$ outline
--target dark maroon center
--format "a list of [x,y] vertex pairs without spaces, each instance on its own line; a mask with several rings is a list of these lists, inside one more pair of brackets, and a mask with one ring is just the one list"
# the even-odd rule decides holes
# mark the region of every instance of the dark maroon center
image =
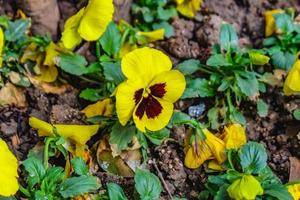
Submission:
[[135,113],[138,118],[141,119],[145,113],[149,119],[157,117],[162,111],[162,107],[160,103],[155,97],[160,98],[164,96],[166,92],[165,88],[166,84],[164,83],[159,83],[150,87],[150,93],[147,97],[143,97],[143,93],[144,89],[140,89],[135,92],[134,96],[134,100],[136,105],[138,104],[138,106]]

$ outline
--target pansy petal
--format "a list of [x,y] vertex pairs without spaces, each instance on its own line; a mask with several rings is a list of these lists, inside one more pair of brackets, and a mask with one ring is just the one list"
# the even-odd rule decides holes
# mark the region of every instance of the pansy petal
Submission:
[[1,162],[0,169],[1,173],[0,174],[0,196],[8,197],[15,194],[18,191],[19,187],[17,178],[18,176],[17,171],[18,167],[18,163],[16,158],[9,149],[6,143],[1,139],[0,140],[0,164]]
[[226,149],[238,149],[247,142],[246,133],[244,128],[239,124],[232,124],[224,128],[224,132],[222,136],[226,146]]
[[[173,103],[168,102],[161,99],[156,99],[158,103],[152,105],[157,106],[153,107],[149,106],[145,112],[143,113],[142,117],[141,117],[137,115],[137,111],[142,102],[139,103],[136,107],[133,114],[133,119],[137,128],[141,131],[145,133],[146,129],[152,131],[156,131],[160,130],[166,126],[171,118],[171,117],[173,113]],[[160,108],[157,113],[154,112],[158,109],[157,108],[158,105]]]
[[100,38],[100,37],[105,31],[109,23],[110,22],[111,22],[114,11],[113,0],[89,0],[89,2],[87,6],[84,11],[78,30],[78,32],[82,38],[88,41],[94,41]]
[[53,135],[53,126],[50,124],[46,122],[35,117],[30,117],[29,120],[29,125],[33,128],[37,129],[38,131],[39,136],[49,136]]
[[159,97],[165,100],[173,103],[177,101],[180,98],[184,91],[186,86],[186,83],[184,75],[179,71],[177,70],[173,70],[169,71],[163,72],[162,73],[156,76],[155,77],[153,81],[149,84],[149,89],[154,88],[155,91],[155,86],[157,86],[160,84],[164,84],[163,87],[164,92],[163,97]]
[[55,64],[55,60],[54,62],[55,57],[56,57],[60,54],[59,49],[59,48],[55,43],[51,42],[47,47],[46,50],[46,54],[43,64],[49,66],[54,66]]
[[212,154],[209,147],[205,142],[206,141],[199,141],[201,140],[197,141],[197,147],[194,142],[192,147],[191,145],[190,147],[186,153],[184,163],[186,167],[193,169],[195,169],[201,166],[204,162],[212,157]]
[[40,71],[40,75],[35,77],[38,80],[45,82],[51,82],[55,81],[58,75],[58,71],[55,65],[49,66],[45,66],[46,65],[42,66],[39,66]]
[[147,42],[153,42],[155,41],[164,39],[165,29],[163,28],[159,28],[161,29],[157,29],[153,31],[143,32],[141,31],[137,32],[137,35],[143,36],[145,37]]
[[111,116],[113,112],[113,104],[111,99],[107,98],[108,99],[101,100],[93,104],[89,105],[82,110],[82,111],[88,118],[96,116]]
[[293,66],[291,70],[290,70],[286,79],[284,83],[284,94],[288,96],[293,94],[300,93],[300,61],[298,60]]
[[297,184],[288,185],[287,187],[289,192],[292,196],[294,200],[299,200],[300,198],[300,183],[295,183]]
[[274,15],[279,13],[283,13],[284,11],[281,9],[276,9],[267,11],[264,13],[265,17],[265,36],[268,37],[270,36],[275,32],[276,28],[275,18]]
[[78,32],[78,28],[82,17],[84,13],[84,8],[82,8],[82,9],[72,16],[67,20],[64,26],[64,30],[62,34],[62,38],[61,39],[65,48],[70,49],[74,48],[76,45],[80,44],[82,40],[81,37]]
[[147,85],[151,80],[152,80],[154,76],[161,73],[165,71],[169,71],[172,67],[172,63],[168,56],[166,55],[162,52],[158,50],[146,47],[144,47],[132,51],[124,56],[122,60],[121,65],[122,71],[127,78],[130,79],[134,80],[138,77],[142,78]]
[[210,150],[211,151],[213,156],[217,159],[218,163],[223,163],[226,159],[225,150],[225,146],[224,142],[209,131],[206,129],[203,130],[203,131],[206,137],[205,142],[209,146]]
[[116,95],[116,108],[117,114],[120,122],[124,127],[129,120],[132,116],[133,111],[137,102],[135,102],[135,96],[136,92],[143,88],[143,84],[141,87],[138,82],[133,82],[129,80],[122,82],[117,88]]

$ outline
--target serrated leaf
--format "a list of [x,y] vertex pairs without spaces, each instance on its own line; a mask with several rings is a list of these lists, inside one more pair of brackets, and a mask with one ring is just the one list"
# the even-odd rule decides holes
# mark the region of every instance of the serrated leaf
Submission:
[[182,95],[181,99],[191,98],[200,97],[209,97],[214,96],[214,89],[209,85],[209,81],[205,79],[198,78],[196,79],[186,79],[187,83],[186,88],[183,95]]
[[239,154],[240,162],[244,172],[250,172],[256,174],[257,174],[266,167],[267,163],[267,154],[265,149],[263,145],[255,142],[248,142],[248,143],[241,147]]
[[287,34],[292,32],[293,30],[294,32],[294,27],[292,18],[287,14],[285,13],[279,13],[274,15],[275,18],[276,28],[280,29],[283,33],[287,33]]
[[86,57],[80,56],[82,55],[76,54],[65,53],[59,55],[56,60],[56,64],[63,70],[73,75],[80,76],[88,72],[88,70],[86,67],[88,63],[87,62],[85,58]]
[[105,75],[106,80],[111,81],[117,85],[125,80],[125,76],[123,74],[121,69],[120,62],[113,63],[109,62],[106,62],[102,63],[102,64],[104,72],[104,77]]
[[254,72],[243,72],[236,75],[237,84],[239,87],[242,93],[249,97],[254,96],[257,92],[258,94],[258,80],[257,80]]
[[190,60],[186,60],[179,64],[178,63],[177,69],[183,73],[185,75],[190,75],[194,73],[199,69],[200,65],[200,61],[195,59],[188,59]]
[[170,130],[165,128],[163,129],[158,131],[147,133],[145,133],[146,137],[154,144],[156,145],[160,145],[163,141],[164,139],[168,138],[170,134]]
[[280,184],[271,184],[264,187],[264,192],[266,195],[274,197],[275,199],[282,200],[293,200],[293,198],[284,185]]
[[40,183],[43,179],[46,173],[46,171],[43,165],[42,161],[34,157],[30,157],[23,161],[23,165],[28,173],[29,174],[28,179],[28,184],[31,189],[35,184]]
[[191,120],[191,118],[188,114],[181,112],[176,112],[176,110],[173,114],[171,119],[169,123],[172,126],[177,125],[181,125],[185,123],[190,120]]
[[257,107],[258,115],[261,117],[266,117],[268,114],[268,108],[269,108],[268,104],[267,104],[261,99],[260,98],[257,102]]
[[98,189],[99,187],[98,182],[97,184],[97,179],[96,177],[88,176],[80,176],[78,177],[74,177],[66,179],[59,187],[59,188],[58,192],[63,196],[61,197],[68,198],[73,197],[75,196],[84,194]]
[[157,14],[159,19],[167,21],[168,20],[173,17],[177,15],[177,12],[175,8],[164,9],[163,7],[159,6],[157,10]]
[[217,129],[221,126],[220,125],[218,121],[218,108],[214,107],[213,106],[210,110],[209,108],[208,115],[207,113],[208,120],[210,124],[210,127],[213,129]]
[[227,61],[225,57],[221,54],[214,54],[216,55],[212,55],[211,58],[210,56],[206,63],[206,65],[218,67],[219,66],[231,66],[232,64]]
[[120,51],[121,45],[121,35],[117,26],[114,22],[111,22],[108,26],[106,30],[99,40],[102,47],[105,52],[109,55],[115,55]]
[[127,198],[124,193],[123,189],[118,185],[114,183],[110,183],[108,184],[107,185],[107,186],[109,197],[110,200],[127,200]]
[[74,170],[77,175],[88,175],[89,173],[88,167],[87,166],[84,160],[80,157],[76,157],[72,159],[71,162],[72,165]]
[[82,90],[79,96],[81,97],[79,98],[82,98],[86,100],[93,101],[94,101],[94,102],[99,100],[100,98],[101,100],[101,96],[99,95],[99,91],[96,89],[87,88],[83,90]]
[[30,24],[29,20],[27,19],[20,19],[13,22],[10,21],[8,26],[6,30],[5,31],[5,40],[12,42],[14,42],[18,40],[25,35],[26,30],[29,28]]
[[158,177],[148,171],[144,170],[138,169],[134,177],[135,183],[135,187],[140,196],[140,199],[143,200],[157,200],[160,198],[160,194],[162,190],[162,187]]
[[293,115],[295,119],[300,120],[300,109],[297,109],[293,111]]
[[222,24],[221,28],[220,28],[219,41],[222,49],[224,49],[228,51],[230,49],[237,49],[238,47],[238,37],[236,32],[233,26],[229,24],[225,23],[226,24]]
[[116,123],[112,128],[112,129],[109,141],[110,144],[116,144],[118,148],[119,151],[121,151],[127,148],[129,143],[131,142],[134,135],[135,135],[136,129],[134,126],[128,126],[130,125],[124,126],[123,127],[120,123]]

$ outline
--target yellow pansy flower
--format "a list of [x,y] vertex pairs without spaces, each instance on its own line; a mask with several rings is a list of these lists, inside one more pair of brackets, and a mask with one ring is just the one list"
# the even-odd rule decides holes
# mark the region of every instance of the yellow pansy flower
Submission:
[[300,94],[300,60],[297,60],[294,64],[290,70],[284,83],[284,88],[283,86],[284,94],[288,96],[295,94]]
[[119,53],[119,57],[121,58],[127,54],[128,53],[138,48],[139,47],[135,44],[131,45],[129,42],[125,42],[122,46]]
[[270,10],[265,12],[264,14],[265,18],[265,36],[268,37],[272,35],[276,30],[276,24],[274,14],[277,14],[285,12],[281,9],[273,9],[275,10]]
[[225,126],[224,128],[224,132],[221,137],[222,137],[225,144],[226,149],[238,149],[247,142],[246,133],[244,128],[239,124],[232,124],[228,126]]
[[206,129],[203,130],[206,139],[202,140],[196,136],[194,142],[189,147],[186,151],[185,160],[184,162],[186,167],[194,169],[200,167],[206,160],[211,159],[216,159],[218,163],[219,164],[223,163],[226,159],[225,150],[225,146],[224,142],[209,131]]
[[254,176],[250,175],[243,175],[242,177],[236,180],[228,187],[227,191],[230,197],[231,198],[235,200],[253,200],[255,199],[257,195],[262,195],[263,193],[263,188],[262,188],[260,183]]
[[39,136],[50,136],[54,135],[54,128],[56,128],[57,134],[61,136],[67,140],[70,144],[75,145],[75,149],[74,151],[70,148],[67,149],[76,155],[81,156],[82,156],[84,152],[86,142],[94,135],[96,134],[99,128],[99,125],[72,125],[56,124],[52,125],[46,122],[34,117],[30,117],[29,120],[29,125],[33,128],[37,129],[38,131]]
[[161,28],[159,29],[158,29],[151,31],[146,32],[138,31],[137,34],[138,36],[142,36],[145,37],[146,41],[149,42],[153,42],[155,41],[164,39],[165,29]]
[[114,10],[113,0],[89,0],[88,5],[84,8],[83,8],[74,15],[69,18],[66,22],[64,28],[61,39],[63,43],[66,48],[71,49],[77,45],[81,43],[82,39],[89,41],[95,41],[100,38],[105,31],[109,23],[112,19]]
[[4,45],[4,34],[2,29],[0,26],[0,69],[2,66],[3,58],[2,57],[2,53]]
[[89,105],[82,110],[83,114],[84,112],[87,118],[88,116],[88,118],[100,115],[101,116],[112,116],[113,112],[113,104],[111,99],[107,98],[107,99],[102,100],[90,105]]
[[195,16],[197,12],[200,8],[202,0],[176,0],[177,5],[177,9],[179,13],[180,13],[186,17],[191,18],[195,17]]
[[300,198],[300,183],[296,184],[290,185],[287,186],[289,192],[292,196],[294,200],[299,200]]
[[136,126],[140,131],[145,132],[146,130],[155,131],[162,129],[167,125],[173,113],[173,103],[177,101],[182,95],[186,85],[185,78],[183,74],[177,70],[171,70],[172,66],[171,59],[162,52],[158,50],[146,47],[137,49],[125,55],[121,62],[121,68],[123,73],[127,79],[117,87],[116,96],[116,109],[119,120],[122,125],[125,125],[132,117]]
[[9,149],[6,143],[0,138],[0,189],[0,196],[8,197],[13,195],[18,191],[19,187],[18,180],[17,181],[18,175],[17,171],[18,167],[18,162],[16,158]]

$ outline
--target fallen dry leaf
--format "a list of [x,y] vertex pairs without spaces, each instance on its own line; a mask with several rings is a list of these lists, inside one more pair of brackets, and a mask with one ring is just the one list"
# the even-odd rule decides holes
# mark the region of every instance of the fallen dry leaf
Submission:
[[291,157],[289,158],[290,162],[290,170],[289,181],[299,180],[300,178],[300,160],[298,158],[294,157]]
[[58,86],[56,86],[50,83],[48,83],[38,80],[35,78],[27,74],[27,76],[30,81],[35,87],[40,89],[46,93],[58,94],[62,94],[63,93],[70,87],[72,87],[67,84],[65,84]]
[[26,98],[22,90],[16,87],[12,84],[9,82],[7,83],[6,83],[4,87],[1,88],[0,93],[0,105],[14,105],[20,107],[25,107],[26,105]]

